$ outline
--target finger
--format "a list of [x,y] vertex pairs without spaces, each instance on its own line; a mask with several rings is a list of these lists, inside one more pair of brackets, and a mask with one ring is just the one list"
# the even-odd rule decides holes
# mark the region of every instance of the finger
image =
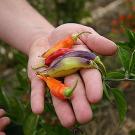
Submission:
[[75,117],[71,107],[70,107],[69,103],[65,100],[61,100],[57,98],[52,95],[53,104],[57,115],[61,123],[64,127],[68,128],[72,127],[75,123]]
[[98,34],[94,33],[90,34],[84,34],[80,36],[80,38],[88,47],[88,48],[97,53],[103,55],[112,55],[116,52],[117,48],[116,44],[110,40]]
[[0,117],[4,116],[6,112],[5,113],[4,109],[0,109]]
[[[108,39],[104,37],[99,35],[95,30],[89,27],[83,25],[71,23],[69,24],[64,24],[59,27],[57,27],[56,31],[53,32],[50,38],[50,39],[54,39],[49,42],[52,44],[60,40],[61,39],[62,39],[68,35],[75,34],[73,33],[78,33],[82,32],[87,31],[91,32],[91,34],[82,34],[80,37],[81,41],[86,44],[89,48],[90,49],[95,52],[103,55],[112,55],[116,52],[117,48],[117,45],[116,47],[115,43]],[[66,32],[64,31],[67,30]]]
[[72,100],[71,100],[73,108],[77,121],[82,124],[87,122],[91,120],[92,116],[92,110],[91,110],[89,102],[87,100],[85,93],[85,89],[82,81],[80,77],[78,76],[80,75],[74,74],[72,75],[71,75],[65,78],[65,83],[70,86],[72,87],[76,80],[78,80],[77,87],[76,87],[74,92],[73,95]]
[[[100,100],[102,97],[103,90],[102,89],[102,81],[101,76],[99,71],[95,69],[82,69],[84,70],[80,70],[82,71],[80,72],[85,84],[86,92],[87,94],[85,95],[87,95],[90,102],[93,103]],[[76,50],[80,50],[89,51],[87,47],[83,45],[78,45],[73,48]]]
[[0,135],[7,135],[3,132],[0,132]]
[[4,117],[0,118],[0,131],[4,130],[5,127],[10,123],[10,119],[7,117]]
[[37,114],[39,114],[43,112],[44,108],[44,92],[45,94],[44,86],[43,82],[36,77],[33,79],[32,78],[31,85],[31,103],[32,111]]
[[45,39],[41,39],[39,40],[38,40],[33,44],[31,49],[30,50],[29,56],[28,71],[28,76],[31,81],[31,103],[32,111],[37,114],[39,114],[43,112],[44,108],[44,95],[45,91],[44,88],[44,84],[41,80],[36,77],[36,73],[33,69],[32,71],[32,67],[34,67],[40,63],[41,59],[39,57],[44,51],[48,49],[48,43]]
[[85,84],[86,92],[87,97],[90,102],[91,103],[95,103],[99,101],[102,97],[103,91],[102,81],[100,72],[96,69],[82,69],[80,72]]
[[83,25],[82,25],[74,23],[66,23],[68,24],[64,24],[58,27],[53,31],[52,32],[51,36],[49,38],[49,43],[52,44],[53,44],[60,40],[64,38],[68,35],[71,35],[76,33],[80,33],[82,31],[89,31],[93,33],[97,33],[96,34],[98,33],[91,28]]

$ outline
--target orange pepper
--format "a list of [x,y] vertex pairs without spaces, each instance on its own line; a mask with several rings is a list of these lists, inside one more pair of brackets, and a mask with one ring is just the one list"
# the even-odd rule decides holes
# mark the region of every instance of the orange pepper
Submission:
[[49,77],[44,76],[44,75],[39,74],[37,75],[41,80],[45,81],[52,95],[54,95],[54,96],[59,98],[60,99],[67,99],[71,97],[75,88],[77,84],[77,81],[75,84],[73,88],[71,88],[67,86],[60,81],[56,80],[55,78]]
[[76,34],[70,35],[61,40],[57,42],[53,45],[52,46],[51,48],[44,53],[42,55],[43,58],[46,58],[57,50],[61,48],[72,48],[75,43],[79,37],[81,35],[85,33],[89,33],[90,35],[90,32],[81,32]]

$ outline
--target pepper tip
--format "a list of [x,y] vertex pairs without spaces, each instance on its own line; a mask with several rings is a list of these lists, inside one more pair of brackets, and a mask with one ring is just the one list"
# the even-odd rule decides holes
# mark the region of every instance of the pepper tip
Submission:
[[74,85],[73,88],[68,88],[64,91],[64,95],[66,98],[70,98],[72,96],[73,92],[75,89],[77,85],[78,81],[79,80],[77,80]]

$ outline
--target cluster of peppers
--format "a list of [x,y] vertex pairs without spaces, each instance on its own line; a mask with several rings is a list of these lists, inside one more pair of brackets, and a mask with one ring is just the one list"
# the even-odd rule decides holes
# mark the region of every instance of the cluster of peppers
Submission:
[[61,77],[64,77],[68,75],[72,74],[83,68],[95,68],[100,70],[103,76],[106,73],[105,68],[99,57],[94,54],[94,53],[86,51],[78,50],[73,50],[72,48],[75,44],[76,41],[79,37],[81,35],[84,33],[89,33],[90,35],[90,32],[82,32],[80,33],[79,33],[67,36],[67,37],[53,45],[48,51],[43,54],[42,55],[44,62],[44,66],[46,67],[43,71],[37,72],[37,76],[46,83],[51,93],[52,94],[60,99],[67,99],[71,98],[73,92],[77,84],[77,80],[76,82],[72,88],[66,85],[60,81],[55,78]]

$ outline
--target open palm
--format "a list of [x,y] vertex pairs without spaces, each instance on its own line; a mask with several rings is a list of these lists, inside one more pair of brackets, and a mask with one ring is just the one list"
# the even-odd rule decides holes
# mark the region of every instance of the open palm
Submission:
[[[112,55],[116,52],[117,48],[115,44],[111,41],[101,36],[91,28],[82,25],[76,24],[65,24],[58,27],[49,34],[48,37],[43,38],[36,41],[34,43],[31,47],[29,55],[28,71],[28,75],[31,81],[31,103],[32,111],[37,114],[39,114],[43,112],[45,99],[44,100],[45,88],[45,84],[40,80],[36,77],[35,72],[30,68],[39,63],[39,56],[45,51],[51,47],[51,45],[67,36],[67,35],[84,31],[88,31],[92,33],[90,34],[86,34],[82,35],[78,41],[76,43],[75,49],[86,50],[91,50],[97,53],[97,54],[106,55]],[[95,69],[82,69],[79,74],[76,73],[68,76],[64,79],[66,84],[70,86],[71,84],[71,87],[78,78],[78,83],[73,94],[73,98],[71,100],[71,104],[69,104],[65,99],[64,101],[57,98],[52,95],[52,98],[53,104],[59,119],[61,123],[64,127],[70,127],[74,125],[77,120],[80,123],[85,123],[89,121],[92,117],[92,110],[90,106],[90,104],[92,104],[98,102],[102,97],[103,90],[102,85],[102,80],[101,75],[99,71]]]

